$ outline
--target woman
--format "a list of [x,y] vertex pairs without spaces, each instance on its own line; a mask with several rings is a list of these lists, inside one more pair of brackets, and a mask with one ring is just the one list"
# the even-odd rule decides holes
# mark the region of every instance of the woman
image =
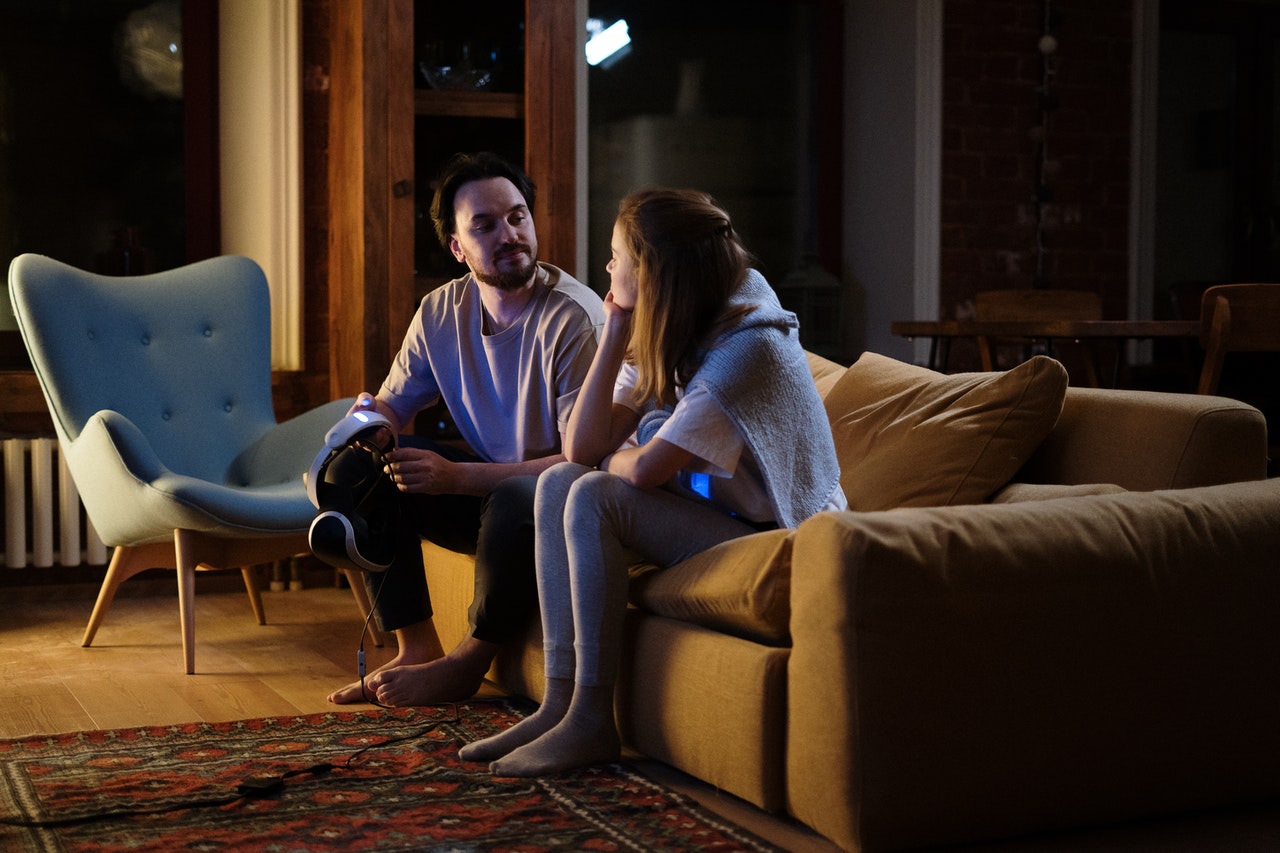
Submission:
[[599,347],[570,418],[564,449],[568,460],[541,474],[536,493],[536,556],[548,685],[540,710],[507,731],[462,748],[465,760],[488,761],[497,775],[534,776],[617,759],[621,748],[612,705],[630,565],[642,560],[665,568],[722,542],[768,528],[793,527],[818,510],[845,507],[829,425],[798,340],[795,314],[783,310],[733,229],[727,214],[704,193],[687,190],[646,190],[624,198],[613,232],[605,324]]

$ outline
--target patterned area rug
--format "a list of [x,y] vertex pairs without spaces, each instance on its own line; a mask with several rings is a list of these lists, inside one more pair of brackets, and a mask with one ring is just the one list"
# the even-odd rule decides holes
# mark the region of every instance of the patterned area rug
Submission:
[[340,712],[303,716],[64,734],[0,741],[0,849],[7,851],[309,851],[423,851],[682,850],[771,851],[778,849],[620,763],[531,781],[493,777],[484,766],[458,760],[458,746],[504,729],[523,716],[529,706],[498,700],[435,708]]

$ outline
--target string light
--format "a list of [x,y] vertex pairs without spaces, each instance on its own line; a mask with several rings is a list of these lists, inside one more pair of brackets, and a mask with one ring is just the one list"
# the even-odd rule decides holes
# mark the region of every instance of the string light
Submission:
[[1048,139],[1051,114],[1058,108],[1058,99],[1052,88],[1056,81],[1058,41],[1054,31],[1057,21],[1051,0],[1043,0],[1043,33],[1037,43],[1037,49],[1041,58],[1041,81],[1037,89],[1040,123],[1031,130],[1031,139],[1037,145],[1036,183],[1034,200],[1035,220],[1035,244],[1036,262],[1034,288],[1043,288],[1047,286],[1045,271],[1048,249],[1044,232],[1047,207],[1052,200],[1052,193],[1047,181],[1054,167],[1049,155]]

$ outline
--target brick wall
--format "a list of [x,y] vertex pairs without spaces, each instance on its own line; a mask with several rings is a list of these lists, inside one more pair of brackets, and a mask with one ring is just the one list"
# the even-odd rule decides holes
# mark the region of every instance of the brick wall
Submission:
[[[1131,17],[1129,4],[1105,0],[945,0],[941,261],[941,314],[945,319],[964,315],[975,292],[986,289],[1039,287],[1096,290],[1103,298],[1105,317],[1124,317],[1127,310]],[[1046,32],[1056,39],[1056,48],[1046,55],[1052,75],[1045,86],[1045,59],[1038,46]],[[1044,113],[1043,93],[1057,101]]]

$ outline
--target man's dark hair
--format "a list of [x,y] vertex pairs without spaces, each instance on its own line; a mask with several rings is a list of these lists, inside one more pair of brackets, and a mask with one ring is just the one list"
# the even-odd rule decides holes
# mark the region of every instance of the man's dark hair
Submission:
[[507,178],[521,194],[529,211],[533,210],[536,192],[535,184],[524,171],[498,155],[490,152],[456,153],[439,173],[430,212],[436,234],[442,245],[448,250],[450,236],[456,231],[455,206],[456,194],[462,186],[473,181],[489,178]]

